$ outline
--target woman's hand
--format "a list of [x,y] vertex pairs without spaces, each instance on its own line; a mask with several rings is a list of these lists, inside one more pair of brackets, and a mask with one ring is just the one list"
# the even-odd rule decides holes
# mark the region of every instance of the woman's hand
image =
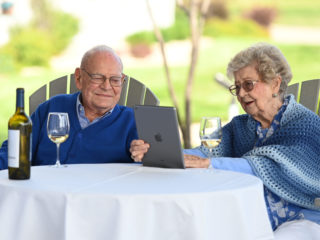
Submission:
[[186,169],[187,168],[208,168],[210,165],[211,164],[209,159],[208,158],[204,158],[200,157],[194,155],[184,154],[184,160]]
[[144,141],[140,139],[138,140],[133,140],[131,143],[130,150],[131,154],[131,158],[136,162],[141,162],[144,156],[144,155],[148,150],[150,146],[149,144]]

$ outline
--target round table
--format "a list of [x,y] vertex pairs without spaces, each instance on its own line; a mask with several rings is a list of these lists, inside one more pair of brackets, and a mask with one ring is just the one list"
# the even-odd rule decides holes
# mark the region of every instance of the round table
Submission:
[[106,239],[119,240],[132,239],[147,240],[179,239],[183,240],[222,239],[242,240],[256,239],[272,239],[273,235],[268,218],[263,195],[263,186],[260,180],[253,176],[227,171],[211,169],[168,169],[145,167],[139,164],[74,164],[67,167],[57,168],[46,166],[31,167],[31,180],[9,180],[7,170],[0,171],[0,231],[1,239],[11,240],[71,240]]

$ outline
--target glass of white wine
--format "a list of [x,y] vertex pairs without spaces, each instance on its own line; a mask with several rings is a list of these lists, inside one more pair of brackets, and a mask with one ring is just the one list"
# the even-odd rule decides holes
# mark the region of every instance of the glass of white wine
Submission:
[[200,127],[200,136],[201,144],[210,150],[210,154],[212,153],[212,149],[216,147],[220,144],[222,138],[222,134],[221,121],[220,117],[202,117]]
[[[47,133],[49,138],[52,142],[56,143],[57,149],[57,158],[54,167],[58,167],[62,166],[60,161],[59,152],[60,144],[64,142],[68,138],[69,134],[70,125],[69,122],[68,113],[60,112],[50,112],[48,116],[47,127]],[[65,167],[66,167],[66,165],[62,165]]]

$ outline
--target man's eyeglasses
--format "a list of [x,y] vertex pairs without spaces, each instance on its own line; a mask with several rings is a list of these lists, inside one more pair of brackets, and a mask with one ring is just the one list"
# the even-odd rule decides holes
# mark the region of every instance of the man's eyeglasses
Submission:
[[121,77],[119,76],[112,76],[108,78],[107,77],[101,74],[92,74],[88,72],[83,68],[80,70],[82,70],[87,73],[87,74],[90,78],[91,82],[96,84],[100,84],[104,83],[107,79],[109,79],[109,82],[112,87],[118,87],[122,86],[123,83],[126,77],[125,73],[124,75],[123,73]]
[[240,92],[241,87],[242,88],[247,92],[249,92],[253,90],[254,86],[258,81],[257,80],[253,81],[251,80],[247,80],[240,84],[233,85],[232,84],[229,88],[230,93],[235,96],[238,96]]

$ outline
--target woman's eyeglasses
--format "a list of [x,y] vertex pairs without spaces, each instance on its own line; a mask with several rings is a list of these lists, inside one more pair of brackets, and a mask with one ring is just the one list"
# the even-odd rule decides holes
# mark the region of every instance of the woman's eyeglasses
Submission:
[[247,92],[249,92],[253,90],[254,86],[257,82],[260,82],[256,80],[255,81],[249,80],[247,80],[240,84],[233,85],[232,84],[229,88],[230,93],[235,96],[238,96],[240,92],[241,87],[242,88]]

